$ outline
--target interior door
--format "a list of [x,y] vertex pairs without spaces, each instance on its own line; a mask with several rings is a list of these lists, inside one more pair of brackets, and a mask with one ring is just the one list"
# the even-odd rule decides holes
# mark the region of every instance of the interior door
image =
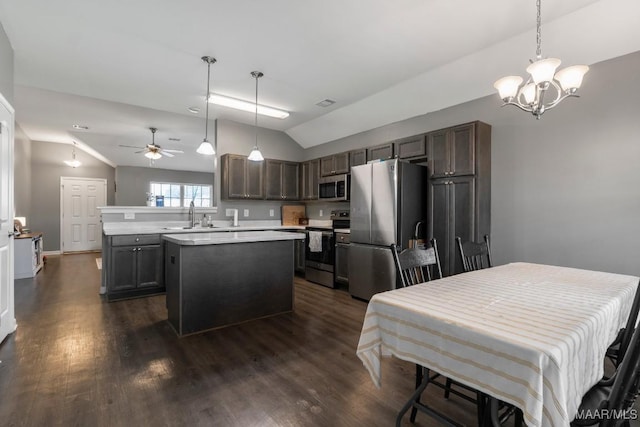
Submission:
[[97,208],[106,205],[106,180],[91,178],[73,178],[61,177],[62,210],[61,214],[62,222],[62,252],[86,251],[101,250],[101,222],[100,213]]
[[14,311],[13,233],[14,200],[13,195],[13,147],[14,111],[0,94],[0,343],[11,333],[16,330],[16,323]]

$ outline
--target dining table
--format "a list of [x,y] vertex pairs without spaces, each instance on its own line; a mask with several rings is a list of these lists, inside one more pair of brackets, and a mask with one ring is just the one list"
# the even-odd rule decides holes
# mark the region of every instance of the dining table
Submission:
[[605,352],[627,320],[640,279],[634,276],[558,266],[516,262],[375,294],[368,304],[356,353],[363,363],[376,386],[382,386],[383,356],[393,356],[425,367],[520,409],[525,423],[529,426],[569,426],[576,415],[583,395],[604,376]]

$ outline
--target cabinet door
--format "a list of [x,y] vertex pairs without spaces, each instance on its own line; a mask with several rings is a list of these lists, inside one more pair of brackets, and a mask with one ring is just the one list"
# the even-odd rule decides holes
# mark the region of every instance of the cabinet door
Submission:
[[388,144],[380,145],[381,146],[372,147],[367,149],[367,160],[376,160],[380,159],[384,160],[393,158],[393,142]]
[[362,150],[357,150],[351,151],[349,155],[350,161],[350,167],[358,166],[364,164],[366,164],[367,160],[366,153],[366,149],[360,149]]
[[329,176],[335,174],[334,157],[335,156],[327,156],[329,157],[324,157],[320,159],[320,170],[321,176]]
[[302,174],[303,178],[302,191],[302,198],[306,200],[318,200],[318,181],[319,177],[320,161],[317,159],[302,164]]
[[228,198],[246,198],[246,193],[245,183],[246,175],[246,166],[247,160],[244,156],[228,155],[226,163],[227,170],[225,172],[227,180],[227,192]]
[[450,226],[449,215],[449,187],[448,180],[430,180],[429,185],[428,198],[429,238],[436,238],[443,275],[448,275],[449,270],[448,265],[450,256],[449,255],[454,247],[454,237],[450,235],[449,224]]
[[161,245],[151,245],[149,246],[139,246],[137,252],[137,285],[139,288],[144,287],[162,287],[162,268],[163,264]]
[[283,162],[282,167],[282,181],[281,185],[282,189],[282,198],[286,200],[300,200],[299,177],[299,166],[297,163],[289,162]]
[[283,181],[282,168],[283,162],[275,160],[265,160],[266,176],[265,182],[266,186],[265,195],[267,199],[274,200],[278,200],[282,199],[282,179]]
[[475,128],[473,124],[457,127],[452,129],[451,134],[451,175],[459,176],[464,175],[475,175]]
[[448,176],[450,171],[450,153],[448,139],[449,132],[446,130],[429,133],[427,136],[427,147],[428,167],[430,176],[434,178]]
[[415,158],[426,157],[426,150],[425,135],[420,135],[418,136],[404,139],[397,142],[397,154],[400,159]]
[[349,152],[344,152],[346,153],[342,153],[334,155],[334,173],[338,174],[349,173]]
[[254,199],[264,199],[263,171],[265,162],[263,161],[258,162],[254,161],[245,160],[246,168],[245,176],[246,194],[245,198]]
[[301,240],[295,240],[295,271],[299,273],[305,273],[305,240],[303,239]]
[[[452,178],[448,186],[450,202],[450,239],[452,246],[455,237],[460,237],[463,242],[476,239],[474,215],[475,217],[475,178],[470,176]],[[457,274],[463,272],[462,262],[456,246],[449,253],[448,270],[450,274]]]
[[123,246],[119,247],[112,247],[110,259],[110,283],[108,283],[108,292],[121,290],[134,289],[137,283],[136,271],[137,247],[127,246]]

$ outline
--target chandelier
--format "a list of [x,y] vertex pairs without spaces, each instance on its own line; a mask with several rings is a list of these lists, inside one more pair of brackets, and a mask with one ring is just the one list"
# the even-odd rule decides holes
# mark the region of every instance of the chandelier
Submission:
[[571,97],[577,97],[576,93],[582,83],[583,77],[590,68],[585,65],[574,65],[555,72],[561,61],[556,58],[542,58],[541,49],[541,0],[536,0],[537,11],[536,34],[537,48],[535,61],[530,60],[531,64],[525,70],[530,74],[527,80],[523,85],[523,78],[519,76],[507,76],[496,81],[494,85],[505,105],[513,105],[534,115],[539,120],[544,112],[553,108],[566,98]]

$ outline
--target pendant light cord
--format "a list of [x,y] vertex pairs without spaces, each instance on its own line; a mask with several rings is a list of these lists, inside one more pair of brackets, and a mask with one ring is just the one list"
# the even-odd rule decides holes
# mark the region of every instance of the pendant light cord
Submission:
[[537,45],[536,56],[537,60],[542,58],[541,51],[541,0],[536,0],[537,11],[536,32],[536,37]]
[[257,72],[255,75],[256,86],[255,91],[255,119],[254,123],[255,131],[255,146],[257,149],[258,145],[258,126],[257,128],[258,120],[258,79],[260,76]]
[[207,57],[206,61],[208,65],[207,78],[207,90],[205,98],[206,107],[205,108],[206,112],[205,117],[205,136],[204,141],[208,143],[208,131],[209,109],[209,99],[208,101],[210,94],[210,76],[211,58]]

